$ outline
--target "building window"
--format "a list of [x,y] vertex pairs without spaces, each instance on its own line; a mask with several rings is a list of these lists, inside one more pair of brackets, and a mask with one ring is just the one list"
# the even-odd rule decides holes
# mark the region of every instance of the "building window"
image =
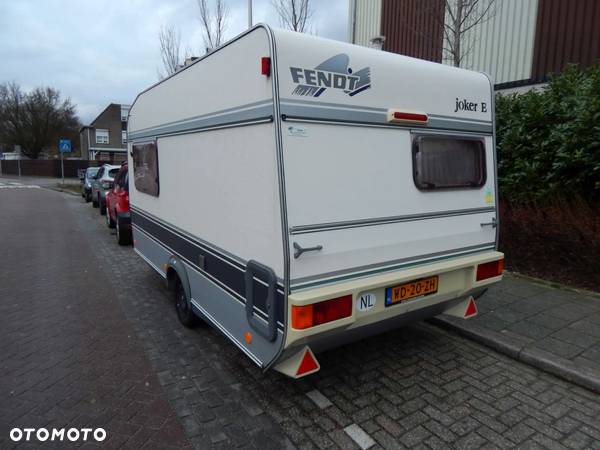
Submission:
[[413,175],[415,184],[419,190],[428,190],[450,188],[478,188],[484,185],[486,180],[485,149],[483,141],[479,139],[445,136],[422,136],[415,136],[413,143]]
[[139,191],[154,196],[159,196],[159,178],[158,163],[157,144],[155,140],[154,142],[142,144],[136,144],[132,146],[133,168],[133,172],[135,188]]
[[123,144],[127,142],[127,131],[122,131],[122,142]]
[[127,122],[130,108],[129,106],[121,106],[121,121],[123,122]]
[[109,131],[105,129],[97,129],[95,134],[96,136],[96,144],[108,144],[109,142]]

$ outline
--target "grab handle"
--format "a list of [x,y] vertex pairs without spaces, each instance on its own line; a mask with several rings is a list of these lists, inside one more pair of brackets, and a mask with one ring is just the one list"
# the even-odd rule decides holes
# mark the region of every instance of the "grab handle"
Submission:
[[[275,341],[277,331],[276,324],[276,307],[277,279],[274,271],[270,268],[253,260],[249,260],[246,266],[245,277],[246,315],[249,325],[257,332],[269,341]],[[267,283],[267,295],[265,304],[267,316],[267,322],[266,324],[254,316],[254,302],[255,298],[254,279],[255,277]]]
[[293,244],[294,250],[295,248],[294,257],[296,259],[298,259],[303,253],[311,251],[319,251],[323,249],[323,245],[319,245],[312,247],[308,247],[304,248],[300,246],[297,242],[294,242]]
[[498,224],[497,221],[498,220],[494,217],[491,222],[485,223],[481,223],[480,226],[482,227],[491,226],[492,228],[496,228]]

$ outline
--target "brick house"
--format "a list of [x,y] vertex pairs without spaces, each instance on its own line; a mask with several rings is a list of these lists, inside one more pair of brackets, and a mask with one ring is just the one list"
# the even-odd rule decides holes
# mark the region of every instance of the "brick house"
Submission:
[[119,162],[126,159],[127,141],[127,122],[130,105],[125,105],[110,103],[89,125],[83,126],[80,130],[80,135],[81,155],[82,159],[97,160],[115,162]]

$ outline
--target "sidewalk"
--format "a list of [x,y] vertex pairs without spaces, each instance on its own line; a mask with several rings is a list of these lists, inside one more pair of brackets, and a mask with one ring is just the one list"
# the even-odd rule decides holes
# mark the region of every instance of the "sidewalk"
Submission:
[[477,302],[478,316],[469,320],[465,320],[443,315],[431,320],[436,324],[455,331],[519,360],[590,389],[600,392],[600,296],[555,288],[534,281],[506,274],[503,281],[486,292]]
[[[41,187],[55,187],[62,182],[62,178],[58,177],[44,177],[23,175],[23,176],[0,174],[0,182],[14,182],[21,183],[27,185],[37,185]],[[65,184],[80,184],[80,180],[77,178],[70,177],[65,177]]]

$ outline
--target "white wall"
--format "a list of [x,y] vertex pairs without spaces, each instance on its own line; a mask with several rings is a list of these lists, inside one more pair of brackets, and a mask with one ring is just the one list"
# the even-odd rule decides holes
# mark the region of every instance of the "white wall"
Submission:
[[369,46],[370,39],[381,34],[381,18],[382,0],[350,0],[349,11],[348,36],[348,42],[360,45]]
[[[464,37],[462,44],[463,49],[470,49],[462,63],[462,67],[467,69],[486,72],[491,76],[494,84],[531,78],[532,63],[538,0],[496,0],[490,9],[492,15],[490,19],[469,31]],[[448,52],[444,52],[444,63],[452,65],[452,59]],[[483,11],[489,4],[490,0],[484,0],[478,7],[478,11]]]

